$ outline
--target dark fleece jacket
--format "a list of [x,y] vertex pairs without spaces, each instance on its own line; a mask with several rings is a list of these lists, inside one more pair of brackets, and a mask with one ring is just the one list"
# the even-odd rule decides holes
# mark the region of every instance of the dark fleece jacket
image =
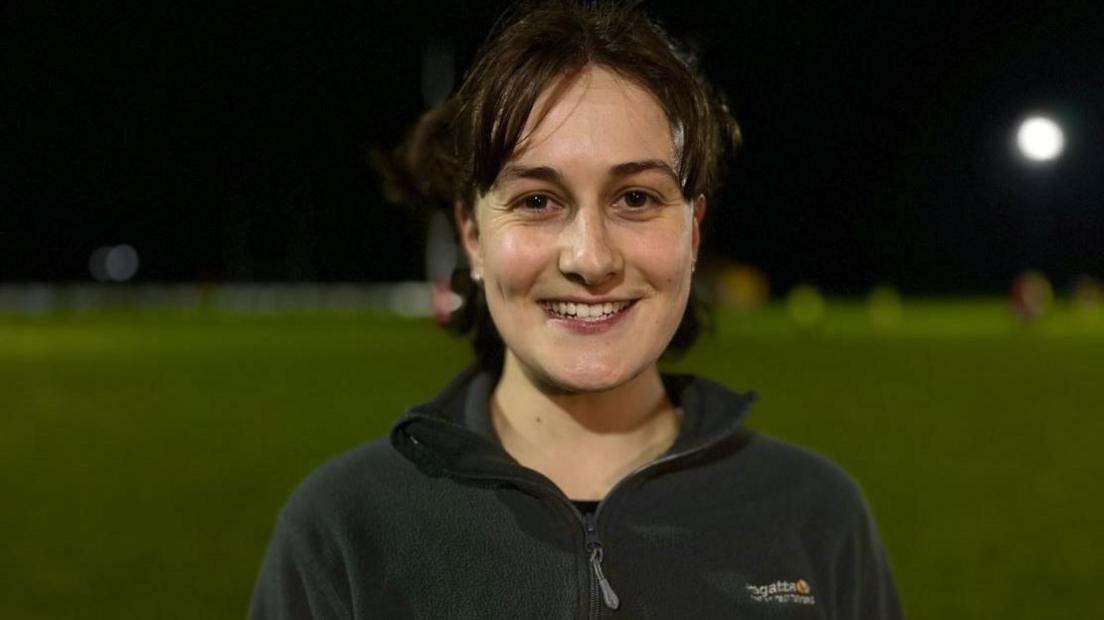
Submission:
[[628,619],[753,618],[899,619],[901,615],[894,585],[878,535],[859,488],[845,472],[823,458],[744,428],[741,417],[754,398],[694,376],[663,376],[668,395],[683,410],[679,438],[667,454],[627,476],[611,490],[592,516],[584,516],[549,479],[515,462],[494,439],[486,406],[496,378],[469,368],[428,404],[413,408],[397,422],[388,440],[373,441],[324,465],[307,478],[282,510],[253,595],[250,617],[362,619],[440,618],[509,619],[623,618]]

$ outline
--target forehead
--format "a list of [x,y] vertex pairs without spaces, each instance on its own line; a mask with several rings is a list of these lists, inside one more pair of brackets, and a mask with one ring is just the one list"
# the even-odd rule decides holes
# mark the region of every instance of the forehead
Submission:
[[675,169],[677,155],[670,123],[659,102],[653,94],[633,81],[603,67],[590,65],[576,74],[554,82],[539,96],[527,121],[520,141],[511,162],[562,167],[589,165],[610,167],[627,162],[647,160],[662,160]]

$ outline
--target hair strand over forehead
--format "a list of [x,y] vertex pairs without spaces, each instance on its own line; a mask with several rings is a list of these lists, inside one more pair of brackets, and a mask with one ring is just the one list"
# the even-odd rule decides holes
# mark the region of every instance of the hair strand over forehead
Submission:
[[499,171],[517,148],[536,101],[547,88],[592,64],[606,67],[649,91],[659,101],[671,125],[673,140],[680,148],[677,154],[684,194],[689,198],[701,194],[710,194],[716,189],[721,161],[727,148],[739,142],[739,129],[723,103],[700,73],[692,56],[673,41],[658,24],[643,13],[638,3],[580,3],[560,1],[517,4],[491,33],[456,96],[458,103],[452,146],[461,166],[455,178],[462,188],[486,193]]

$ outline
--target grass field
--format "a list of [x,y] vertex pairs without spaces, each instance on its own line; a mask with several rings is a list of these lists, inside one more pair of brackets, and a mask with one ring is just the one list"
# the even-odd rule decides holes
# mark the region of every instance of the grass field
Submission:
[[[466,344],[446,336],[428,322],[377,315],[290,315],[244,317],[159,312],[0,318],[0,469],[4,475],[0,529],[6,533],[0,575],[0,618],[242,618],[277,508],[299,479],[327,457],[382,434],[405,408],[428,397],[470,359]],[[1104,617],[1104,603],[1093,593],[1104,568],[1104,503],[1100,491],[1104,413],[1104,325],[1061,309],[1030,329],[1016,323],[999,301],[913,302],[894,329],[873,329],[859,304],[832,303],[825,323],[815,332],[793,330],[780,309],[717,316],[717,330],[674,368],[699,372],[738,389],[758,389],[761,399],[749,420],[753,427],[822,452],[844,465],[863,485],[880,524],[909,619]]]

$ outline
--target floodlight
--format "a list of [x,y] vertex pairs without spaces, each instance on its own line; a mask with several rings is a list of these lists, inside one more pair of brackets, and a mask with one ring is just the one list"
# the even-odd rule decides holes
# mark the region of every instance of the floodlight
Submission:
[[1065,140],[1063,131],[1059,125],[1053,120],[1044,116],[1033,116],[1026,119],[1021,123],[1017,132],[1017,144],[1024,157],[1033,161],[1047,161],[1055,159],[1060,155],[1064,147]]

